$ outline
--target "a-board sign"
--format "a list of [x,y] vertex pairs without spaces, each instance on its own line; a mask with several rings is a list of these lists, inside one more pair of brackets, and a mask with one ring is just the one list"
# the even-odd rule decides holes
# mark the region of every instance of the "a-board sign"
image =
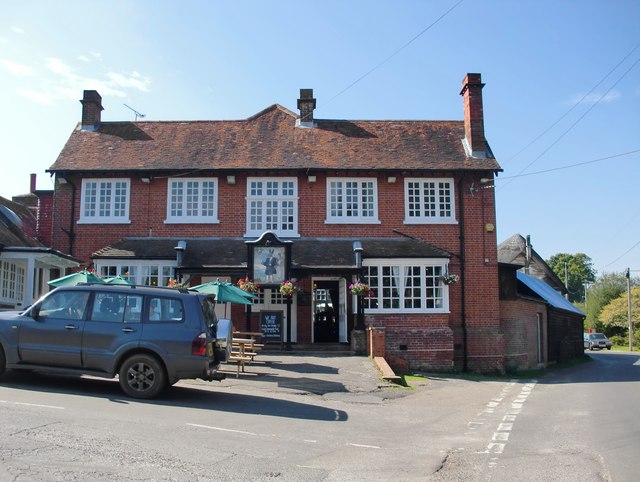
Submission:
[[260,318],[262,338],[263,341],[276,341],[280,342],[282,339],[282,329],[283,311],[260,311]]

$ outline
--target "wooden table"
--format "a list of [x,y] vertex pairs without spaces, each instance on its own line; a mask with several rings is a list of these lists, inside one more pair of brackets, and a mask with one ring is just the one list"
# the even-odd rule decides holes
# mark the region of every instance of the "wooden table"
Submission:
[[[238,379],[240,371],[245,372],[245,363],[251,363],[256,354],[253,349],[255,342],[255,340],[251,338],[232,338],[232,349],[231,356],[227,361],[237,363],[237,374],[236,376]],[[238,351],[235,351],[236,347]]]
[[238,331],[234,331],[233,334],[235,337],[236,335],[240,338],[249,338],[255,340],[262,337],[264,335],[260,332],[250,332]]

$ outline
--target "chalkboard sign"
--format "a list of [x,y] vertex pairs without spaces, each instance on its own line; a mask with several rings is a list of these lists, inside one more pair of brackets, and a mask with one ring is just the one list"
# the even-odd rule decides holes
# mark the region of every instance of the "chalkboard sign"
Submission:
[[261,311],[260,314],[261,329],[262,335],[262,340],[267,342],[272,341],[276,341],[280,342],[282,339],[282,329],[283,311]]

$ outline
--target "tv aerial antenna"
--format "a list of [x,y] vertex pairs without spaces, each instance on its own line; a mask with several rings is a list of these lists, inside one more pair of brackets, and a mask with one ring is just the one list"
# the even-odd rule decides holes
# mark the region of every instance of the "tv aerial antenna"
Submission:
[[126,104],[122,104],[126,107],[132,111],[135,115],[135,121],[139,120],[137,119],[139,118],[143,118],[147,117],[143,114],[134,109]]

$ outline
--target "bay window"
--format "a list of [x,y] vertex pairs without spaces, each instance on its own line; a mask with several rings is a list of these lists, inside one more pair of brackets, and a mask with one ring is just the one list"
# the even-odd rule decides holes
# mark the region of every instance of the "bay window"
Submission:
[[365,298],[365,308],[371,312],[448,312],[448,286],[443,283],[442,277],[447,271],[447,260],[422,260],[398,259],[396,260],[365,260],[363,264],[365,269],[364,281],[374,293],[373,297]]

